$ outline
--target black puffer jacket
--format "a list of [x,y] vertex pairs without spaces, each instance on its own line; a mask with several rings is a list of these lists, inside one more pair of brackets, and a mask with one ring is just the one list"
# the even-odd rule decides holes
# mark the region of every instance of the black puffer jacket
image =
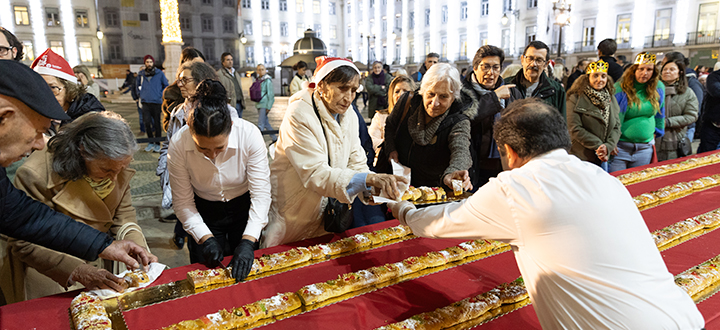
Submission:
[[46,205],[29,197],[23,192],[13,186],[7,176],[4,168],[0,168],[0,233],[15,238],[28,241],[87,260],[95,260],[102,251],[113,242],[111,237],[52,209]]
[[97,112],[101,111],[105,111],[105,109],[101,102],[94,96],[89,93],[84,93],[77,97],[70,105],[70,106],[66,112],[71,119],[62,121],[63,125],[67,123],[71,122],[86,113],[95,111]]

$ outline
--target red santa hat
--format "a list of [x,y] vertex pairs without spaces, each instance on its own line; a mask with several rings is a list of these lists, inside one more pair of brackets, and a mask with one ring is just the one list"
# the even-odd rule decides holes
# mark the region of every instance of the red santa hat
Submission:
[[72,82],[77,82],[77,79],[70,64],[62,57],[54,52],[50,49],[48,49],[35,59],[30,67],[39,74],[54,76]]
[[313,81],[309,84],[308,88],[314,89],[319,82],[323,79],[331,72],[335,69],[342,66],[347,66],[351,67],[360,75],[360,71],[354,64],[351,60],[344,58],[321,56],[315,58],[316,63],[317,65],[313,79]]

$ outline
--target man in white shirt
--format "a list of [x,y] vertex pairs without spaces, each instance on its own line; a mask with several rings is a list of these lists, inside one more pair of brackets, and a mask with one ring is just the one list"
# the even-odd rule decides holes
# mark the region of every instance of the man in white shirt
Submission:
[[389,205],[398,219],[412,228],[414,235],[436,238],[452,238],[495,239],[511,245],[537,315],[543,329],[702,329],[704,320],[690,297],[674,283],[673,275],[669,273],[641,215],[624,186],[616,179],[595,166],[568,154],[570,139],[563,119],[556,109],[535,98],[513,102],[494,125],[494,134],[505,170],[482,187],[467,201],[429,207],[419,210],[407,202]]

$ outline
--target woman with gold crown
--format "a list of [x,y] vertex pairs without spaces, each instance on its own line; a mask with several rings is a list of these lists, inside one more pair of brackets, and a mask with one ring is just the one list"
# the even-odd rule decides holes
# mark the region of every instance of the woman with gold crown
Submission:
[[665,120],[665,85],[659,81],[660,72],[655,65],[656,55],[651,53],[643,52],[637,55],[633,63],[624,73],[620,80],[615,84],[616,98],[620,107],[619,118],[621,125],[621,135],[616,149],[612,152],[614,156],[609,163],[609,171],[612,172],[649,164],[654,154],[655,137],[664,136]]
[[568,92],[567,107],[567,122],[572,141],[571,153],[581,159],[599,165],[609,160],[609,152],[615,149],[621,133],[619,118],[619,106],[614,94],[615,90],[612,79],[607,73],[608,69],[608,63],[602,60],[588,64],[585,74],[581,75],[573,84]]

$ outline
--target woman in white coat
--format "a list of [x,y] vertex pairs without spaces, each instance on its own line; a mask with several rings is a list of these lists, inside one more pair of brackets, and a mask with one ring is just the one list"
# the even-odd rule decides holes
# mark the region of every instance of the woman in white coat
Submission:
[[360,72],[351,61],[341,58],[318,57],[316,74],[308,89],[302,90],[291,97],[280,131],[276,146],[275,158],[271,166],[271,177],[273,200],[270,211],[268,225],[263,233],[261,247],[269,247],[319,236],[326,234],[321,216],[327,203],[327,197],[335,198],[342,203],[351,204],[356,197],[369,202],[370,189],[374,188],[387,192],[391,198],[399,197],[397,181],[407,182],[404,178],[383,174],[371,173],[367,167],[365,153],[360,143],[358,132],[359,128],[357,116],[351,111],[351,104],[360,85]]

